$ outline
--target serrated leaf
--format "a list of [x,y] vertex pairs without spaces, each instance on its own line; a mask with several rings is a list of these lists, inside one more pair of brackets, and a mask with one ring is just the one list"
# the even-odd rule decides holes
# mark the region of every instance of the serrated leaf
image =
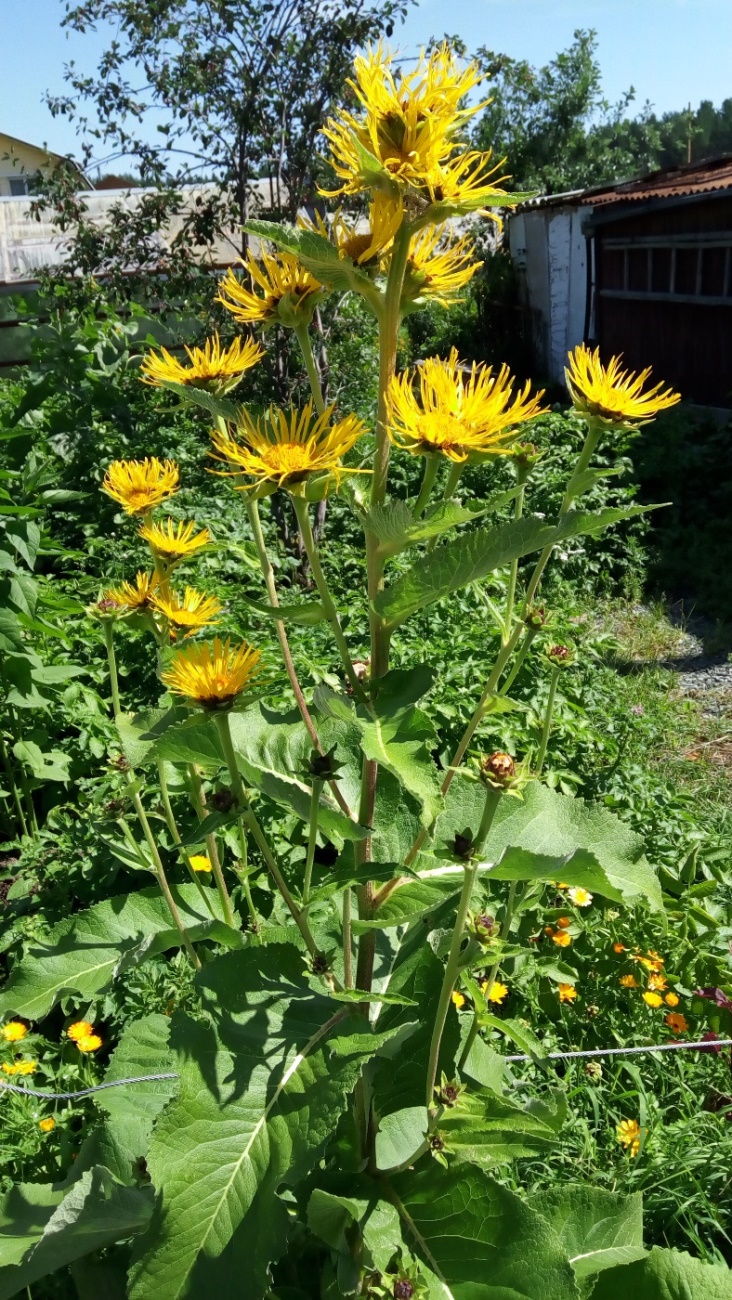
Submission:
[[168,708],[149,710],[134,714],[120,714],[115,720],[117,730],[124,755],[131,767],[135,769],[154,759],[153,746],[173,724],[184,721],[187,716],[186,712],[178,706]]
[[447,1149],[455,1161],[474,1164],[487,1171],[516,1158],[543,1156],[554,1148],[565,1111],[539,1111],[530,1104],[523,1109],[489,1091],[479,1095],[469,1094],[463,1098],[456,1108],[445,1110],[438,1123],[439,1132],[446,1139]]
[[390,929],[422,918],[439,907],[442,903],[459,894],[462,884],[461,877],[442,879],[438,878],[428,881],[415,880],[393,891],[381,906],[374,920],[353,921],[353,934],[359,934],[374,930]]
[[470,1050],[461,1071],[470,1078],[499,1095],[502,1095],[505,1066],[502,1056],[490,1048],[480,1036],[476,1036],[473,1041]]
[[624,1196],[584,1184],[566,1184],[548,1187],[527,1197],[527,1203],[546,1219],[560,1238],[577,1277],[583,1279],[621,1263],[627,1263],[644,1255],[643,1236],[642,1195],[638,1193]]
[[529,516],[500,525],[493,529],[472,531],[448,542],[422,557],[418,563],[376,596],[372,606],[386,626],[393,629],[419,610],[523,556],[577,536],[594,534],[615,523],[645,512],[649,507],[610,508],[596,512],[570,511],[555,525]]
[[732,1271],[724,1267],[705,1264],[685,1253],[655,1246],[643,1259],[605,1270],[599,1276],[591,1293],[591,1300],[618,1300],[619,1295],[625,1300],[732,1300]]
[[[169,1016],[154,1013],[127,1023],[105,1073],[105,1083],[125,1078],[176,1071],[175,1057],[169,1046],[171,1020]],[[177,1079],[166,1079],[110,1089],[97,1095],[97,1103],[115,1122],[142,1116],[153,1121],[178,1090]]]
[[161,380],[161,386],[174,393],[186,402],[198,405],[215,417],[219,417],[231,422],[236,422],[239,410],[236,404],[229,401],[223,397],[218,397],[204,390],[191,385],[181,384],[171,380]]
[[249,233],[271,242],[277,246],[295,255],[306,269],[328,288],[337,291],[357,290],[369,297],[373,296],[374,288],[370,277],[355,264],[350,257],[343,254],[325,237],[316,232],[282,223],[257,220],[252,220],[243,227]]
[[248,607],[261,616],[276,621],[280,621],[301,626],[313,626],[327,620],[328,616],[322,604],[315,601],[301,605],[285,605],[273,606],[254,600],[240,593],[239,599]]
[[546,1050],[531,1029],[520,1021],[512,1017],[499,1018],[491,1013],[482,1011],[477,1012],[481,1026],[497,1029],[518,1046],[521,1052],[537,1060],[541,1060],[546,1054]]
[[438,503],[416,521],[406,502],[398,501],[374,507],[361,517],[364,527],[373,533],[379,540],[379,551],[386,556],[393,556],[408,547],[438,536],[452,528],[478,519],[508,503],[516,497],[517,488],[494,496],[489,502],[462,505],[454,501]]

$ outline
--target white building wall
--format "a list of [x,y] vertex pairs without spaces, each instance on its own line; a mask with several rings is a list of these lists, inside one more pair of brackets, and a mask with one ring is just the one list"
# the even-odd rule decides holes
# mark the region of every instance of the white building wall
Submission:
[[509,220],[509,247],[517,270],[522,301],[530,311],[538,364],[553,381],[563,383],[567,352],[582,341],[584,332],[587,276],[586,264],[587,248],[582,228],[590,211],[569,203],[560,206],[539,206],[525,209]]

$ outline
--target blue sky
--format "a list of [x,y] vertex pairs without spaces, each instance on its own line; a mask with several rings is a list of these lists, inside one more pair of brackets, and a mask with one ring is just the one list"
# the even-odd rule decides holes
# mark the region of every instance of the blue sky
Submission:
[[[732,0],[448,0],[420,0],[395,38],[406,55],[433,36],[458,33],[471,49],[481,45],[540,65],[570,43],[576,27],[597,28],[605,94],[613,101],[633,84],[638,108],[648,99],[660,111],[697,104],[703,97],[717,103],[732,95]],[[45,89],[63,93],[63,63],[73,58],[84,72],[92,72],[104,43],[101,35],[68,38],[59,26],[64,7],[62,0],[0,0],[4,51],[0,96],[0,131],[62,151],[74,151],[74,132],[63,119],[54,119],[42,101]]]

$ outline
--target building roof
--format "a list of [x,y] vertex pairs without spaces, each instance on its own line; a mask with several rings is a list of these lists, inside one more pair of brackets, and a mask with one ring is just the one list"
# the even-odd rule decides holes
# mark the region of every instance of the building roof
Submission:
[[582,190],[576,190],[554,195],[541,196],[522,204],[519,210],[529,208],[573,206],[596,207],[622,202],[684,197],[709,192],[732,189],[732,154],[727,153],[719,156],[655,171],[642,176]]

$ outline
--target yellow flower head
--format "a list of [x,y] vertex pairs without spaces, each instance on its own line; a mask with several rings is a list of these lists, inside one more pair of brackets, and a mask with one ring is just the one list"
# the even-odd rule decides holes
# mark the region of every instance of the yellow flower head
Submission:
[[466,1005],[466,999],[464,995],[456,989],[452,994],[451,997],[452,1002],[459,1011]]
[[582,908],[592,905],[593,895],[589,891],[582,887],[570,887],[567,892],[570,899],[575,906]]
[[464,288],[483,262],[474,258],[474,248],[468,236],[464,236],[452,242],[444,243],[445,225],[434,227],[425,227],[417,234],[412,243],[407,264],[403,294],[404,299],[416,301],[431,300],[447,308],[454,303],[460,290]]
[[94,1026],[89,1022],[83,1020],[71,1024],[66,1031],[67,1037],[73,1041],[77,1041],[82,1038],[87,1037],[93,1033]]
[[637,1121],[633,1120],[622,1120],[617,1124],[616,1129],[617,1140],[627,1149],[630,1157],[635,1158],[639,1153],[641,1141],[641,1128]]
[[39,1127],[42,1132],[49,1133],[53,1131],[56,1126],[56,1120],[52,1117],[47,1117],[39,1121]]
[[501,219],[488,210],[491,206],[503,206],[518,200],[496,183],[510,179],[507,175],[500,175],[504,159],[494,165],[491,153],[480,153],[471,151],[459,155],[445,164],[439,164],[427,170],[424,180],[424,188],[432,203],[442,206],[446,216],[451,212],[477,212],[493,221],[500,230],[502,226]]
[[102,1038],[96,1034],[92,1033],[75,1039],[76,1045],[79,1050],[84,1053],[90,1053],[99,1049],[103,1044]]
[[228,348],[221,348],[218,332],[213,337],[207,340],[203,348],[185,346],[189,364],[185,364],[172,356],[166,349],[161,347],[159,354],[154,351],[148,353],[141,367],[142,382],[155,386],[164,386],[169,383],[198,387],[222,395],[232,390],[241,380],[245,372],[258,363],[264,355],[264,350],[256,340],[236,338]]
[[678,995],[675,992],[671,991],[665,995],[664,1001],[669,1007],[674,1008],[679,1005],[680,999]]
[[126,513],[132,515],[143,514],[168,498],[179,489],[179,470],[177,464],[171,460],[161,461],[154,457],[139,461],[114,461],[107,470],[102,485],[103,490],[122,506]]
[[[257,261],[250,252],[242,264],[256,287],[249,289],[234,273],[230,266],[219,285],[219,300],[239,322],[269,326],[277,321],[287,326],[308,322],[323,291],[323,287],[317,279],[301,265],[297,257],[283,250],[271,255],[262,249]],[[262,290],[261,294],[256,292],[256,288]]]
[[28,1028],[22,1021],[11,1021],[3,1025],[0,1030],[0,1034],[6,1042],[16,1042],[22,1040],[28,1032]]
[[608,426],[622,426],[634,428],[652,420],[659,412],[676,404],[681,400],[679,394],[670,389],[664,389],[661,383],[643,393],[643,387],[651,373],[650,367],[637,374],[621,369],[622,356],[612,357],[606,368],[602,363],[598,348],[593,352],[581,343],[569,355],[569,365],[565,372],[567,385],[575,408],[582,413],[598,419]]
[[667,981],[665,977],[657,974],[650,974],[648,981],[648,988],[653,991],[662,991],[666,989],[667,985]]
[[177,522],[170,518],[164,523],[144,523],[139,530],[139,536],[148,543],[155,556],[169,566],[178,563],[196,553],[210,542],[211,536],[208,528],[203,528],[199,533],[195,532],[197,525],[193,520],[187,523]]
[[559,996],[560,1003],[570,1002],[574,1001],[579,995],[574,985],[567,983],[559,983],[557,989]]
[[223,607],[216,597],[209,596],[190,587],[186,587],[183,594],[171,591],[166,584],[154,593],[152,600],[155,611],[166,618],[174,631],[183,631],[186,637],[216,622]]
[[655,950],[651,950],[644,955],[638,952],[632,955],[632,960],[641,965],[649,972],[658,973],[662,970],[664,963],[664,958],[659,955]]
[[214,711],[231,708],[234,702],[250,685],[260,670],[260,652],[245,643],[233,649],[229,639],[223,642],[216,637],[212,644],[206,643],[193,645],[174,654],[169,667],[161,674],[162,680],[171,692],[181,695],[206,710]]
[[552,942],[559,947],[567,947],[571,945],[572,939],[569,933],[565,930],[560,930],[552,933],[551,936]]
[[620,942],[615,942],[612,946],[614,952],[617,954],[624,953],[622,952],[626,951],[625,945]]
[[508,995],[509,991],[508,987],[500,981],[494,980],[491,986],[487,980],[482,982],[480,986],[481,990],[489,1003],[501,1004]]
[[113,608],[120,614],[138,612],[151,608],[153,593],[157,585],[157,576],[139,571],[133,584],[125,580],[119,587],[107,589],[102,595],[100,605]]
[[643,999],[648,1006],[655,1009],[663,1005],[663,998],[659,993],[652,991],[647,991],[642,994]]
[[298,223],[302,228],[309,229],[334,243],[341,257],[348,257],[358,265],[366,265],[374,261],[389,248],[403,221],[404,211],[401,199],[377,192],[369,207],[369,220],[367,229],[359,231],[358,225],[349,224],[339,208],[334,216],[329,230],[320,214],[316,212],[314,220],[299,218]]
[[270,407],[264,419],[255,419],[242,409],[236,429],[246,441],[240,445],[229,432],[212,431],[215,458],[229,464],[229,475],[247,475],[253,481],[241,487],[253,488],[266,483],[295,492],[312,474],[331,474],[339,485],[342,473],[364,472],[344,468],[340,461],[354,446],[365,430],[363,422],[353,414],[331,425],[335,404],[331,404],[321,415],[315,416],[311,400],[301,411]]
[[190,856],[189,861],[192,869],[196,872],[209,873],[213,870],[208,856],[204,854],[195,854]]
[[505,365],[494,375],[492,368],[474,364],[470,370],[459,362],[457,350],[453,348],[447,361],[434,357],[426,360],[419,369],[419,397],[415,391],[412,374],[408,371],[391,381],[388,402],[388,432],[392,442],[415,455],[437,453],[459,463],[493,454],[505,454],[518,436],[520,424],[541,413],[540,400],[543,393],[529,397],[529,383],[514,397],[514,381]]
[[19,1060],[12,1064],[3,1063],[2,1068],[3,1072],[8,1076],[19,1075],[28,1075],[35,1072],[38,1067],[37,1061]]
[[689,1027],[689,1023],[683,1014],[672,1011],[665,1016],[665,1022],[667,1026],[677,1033],[684,1033],[688,1031]]
[[629,988],[637,988],[638,984],[636,978],[633,974],[625,974],[619,978],[619,982],[622,987]]

